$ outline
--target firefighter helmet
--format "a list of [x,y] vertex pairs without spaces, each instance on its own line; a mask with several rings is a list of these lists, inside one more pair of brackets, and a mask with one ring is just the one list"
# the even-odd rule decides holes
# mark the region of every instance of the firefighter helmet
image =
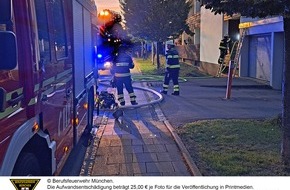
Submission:
[[169,40],[171,41],[167,41],[166,44],[168,49],[175,47],[174,42],[173,44],[173,40]]

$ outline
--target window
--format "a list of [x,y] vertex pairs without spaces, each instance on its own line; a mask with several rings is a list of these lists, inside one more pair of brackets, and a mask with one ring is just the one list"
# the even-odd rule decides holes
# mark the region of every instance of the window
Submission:
[[54,38],[54,42],[56,53],[56,55],[57,59],[61,59],[67,57],[67,45],[66,32],[65,28],[64,15],[62,1],[60,0],[54,0],[52,4],[53,16],[53,24]]
[[38,40],[40,53],[40,68],[44,70],[44,66],[46,63],[47,65],[50,60],[51,55],[50,52],[49,35],[48,31],[48,27],[47,16],[46,12],[45,1],[43,0],[35,0],[35,9],[37,21],[38,36]]

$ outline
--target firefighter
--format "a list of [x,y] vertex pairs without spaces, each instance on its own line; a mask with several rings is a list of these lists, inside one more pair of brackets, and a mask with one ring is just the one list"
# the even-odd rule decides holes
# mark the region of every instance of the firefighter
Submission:
[[219,64],[223,64],[224,62],[225,57],[229,52],[229,48],[231,40],[228,35],[225,35],[223,39],[221,41],[219,46],[220,54],[218,61]]
[[117,50],[116,56],[115,57],[113,61],[113,65],[111,71],[111,72],[114,76],[114,82],[117,89],[118,99],[118,100],[121,106],[125,106],[125,101],[123,91],[123,86],[125,86],[126,90],[127,90],[130,97],[130,101],[132,105],[137,105],[136,98],[132,85],[132,81],[131,77],[130,70],[134,68],[134,64],[132,59],[128,52],[127,51],[128,48],[124,45],[120,45]]
[[172,79],[173,83],[173,91],[172,95],[174,95],[178,96],[180,92],[179,91],[179,84],[178,80],[180,67],[179,60],[179,56],[177,50],[176,51],[175,46],[172,42],[168,42],[170,43],[167,43],[166,60],[166,69],[163,86],[163,90],[160,92],[167,95],[170,80]]

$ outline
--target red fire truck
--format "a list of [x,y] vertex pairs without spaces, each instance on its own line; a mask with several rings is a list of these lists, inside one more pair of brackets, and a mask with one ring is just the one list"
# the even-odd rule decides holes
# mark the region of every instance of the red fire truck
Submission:
[[6,176],[15,175],[19,176],[36,175],[57,175],[60,171],[73,147],[78,141],[80,136],[85,129],[89,129],[93,124],[93,117],[94,99],[96,80],[94,76],[97,28],[96,24],[96,8],[94,0],[0,0],[0,7],[0,176]]

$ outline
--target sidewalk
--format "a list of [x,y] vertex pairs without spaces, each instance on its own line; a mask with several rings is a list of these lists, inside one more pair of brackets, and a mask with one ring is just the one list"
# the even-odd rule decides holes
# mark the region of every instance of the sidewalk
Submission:
[[[201,175],[191,160],[186,150],[171,126],[164,116],[158,105],[150,106],[133,109],[125,109],[123,119],[115,120],[112,116],[112,112],[107,112],[101,113],[99,117],[96,117],[95,122],[100,125],[93,143],[88,148],[81,174],[81,175],[90,176],[182,176]],[[150,101],[152,97],[150,93],[140,90],[136,90],[137,101],[140,103],[143,101]],[[140,85],[144,87],[144,84],[139,83],[133,85]]]
[[[124,118],[116,122],[112,115],[112,111],[101,112],[100,116],[95,118],[95,124],[100,126],[94,139],[88,148],[80,175],[85,176],[193,176],[197,176],[201,175],[191,158],[188,152],[176,133],[172,126],[177,127],[198,120],[208,119],[257,118],[267,118],[277,116],[281,111],[281,91],[271,89],[268,84],[261,81],[247,78],[234,78],[232,89],[232,97],[226,101],[225,97],[227,78],[212,78],[192,78],[185,82],[180,83],[181,89],[181,95],[178,97],[169,95],[165,95],[162,104],[156,104],[144,107],[124,110]],[[151,102],[154,97],[153,93],[136,89],[135,91],[139,105],[147,102]],[[158,92],[162,86],[160,82],[151,82],[147,84]],[[140,87],[148,87],[146,83],[138,83],[136,82],[132,85]],[[125,97],[128,98],[127,90],[124,89]],[[126,106],[130,101],[126,99]]]

